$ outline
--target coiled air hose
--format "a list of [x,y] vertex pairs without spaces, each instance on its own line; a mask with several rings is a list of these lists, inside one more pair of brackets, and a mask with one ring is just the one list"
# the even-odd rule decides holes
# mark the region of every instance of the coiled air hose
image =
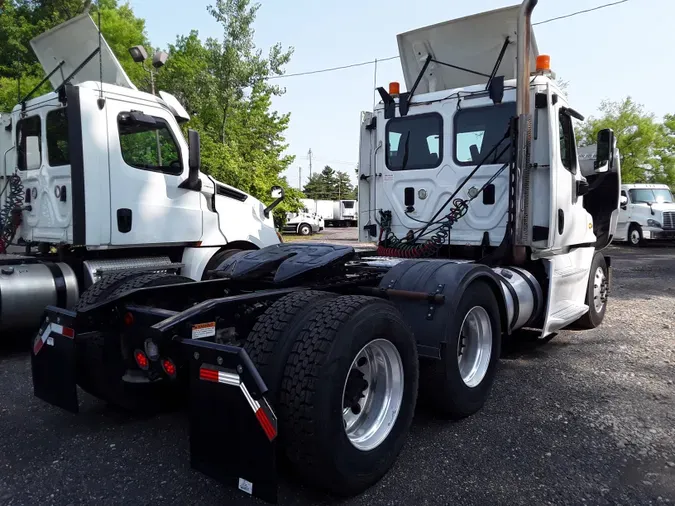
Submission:
[[13,240],[18,228],[21,223],[21,207],[23,203],[23,196],[24,188],[18,174],[9,175],[2,191],[1,195],[9,189],[9,193],[6,197],[5,202],[0,212],[0,253],[6,253],[8,247]]
[[[452,227],[468,210],[468,202],[462,199],[455,199],[453,202],[453,207],[447,215],[440,221],[435,223],[440,225],[432,230],[423,233],[416,239],[418,240],[428,234],[431,234],[424,243],[420,243],[410,242],[406,239],[400,239],[393,234],[390,230],[391,216],[390,212],[381,213],[381,220],[382,226],[380,230],[380,236],[378,244],[377,254],[381,256],[397,257],[402,258],[421,258],[434,256],[446,242],[449,236]],[[382,237],[386,230],[383,244]]]

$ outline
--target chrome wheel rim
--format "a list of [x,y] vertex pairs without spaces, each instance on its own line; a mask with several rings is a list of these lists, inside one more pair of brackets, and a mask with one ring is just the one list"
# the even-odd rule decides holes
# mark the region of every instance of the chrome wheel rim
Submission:
[[594,283],[593,294],[594,298],[593,302],[595,309],[596,313],[599,313],[602,309],[606,302],[607,296],[607,281],[605,273],[603,267],[597,267],[594,277]]
[[474,306],[466,315],[462,323],[457,348],[457,357],[460,375],[467,386],[472,388],[480,384],[486,375],[490,361],[492,349],[492,325],[487,311],[482,306]]
[[343,386],[342,403],[343,424],[347,437],[353,446],[362,451],[369,451],[380,445],[390,433],[397,419],[403,398],[404,384],[404,374],[402,361],[399,352],[391,342],[385,339],[375,339],[363,347],[353,360]]
[[631,243],[634,244],[638,244],[640,240],[640,234],[638,230],[637,229],[633,229],[631,232]]

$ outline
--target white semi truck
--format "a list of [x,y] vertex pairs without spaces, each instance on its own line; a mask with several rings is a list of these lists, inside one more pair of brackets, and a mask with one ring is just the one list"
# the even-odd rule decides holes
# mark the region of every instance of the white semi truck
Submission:
[[260,248],[279,243],[270,212],[276,203],[268,207],[250,195],[218,181],[200,171],[199,134],[190,130],[187,143],[179,126],[190,117],[174,97],[161,91],[159,97],[136,90],[103,39],[99,42],[97,27],[86,13],[34,39],[31,44],[55,91],[35,98],[28,97],[0,119],[0,216],[2,231],[0,253],[18,249],[24,254],[0,256],[0,330],[37,327],[45,307],[51,304],[66,308],[75,306],[81,293],[106,274],[131,270],[180,272],[183,277],[200,280],[234,251]]
[[[280,244],[234,254],[216,268],[210,280],[192,282],[176,275],[128,273],[110,276],[89,288],[74,311],[48,306],[32,352],[32,375],[37,397],[75,413],[79,408],[76,384],[111,404],[147,407],[186,393],[189,398],[191,466],[269,502],[276,501],[278,455],[306,482],[339,495],[355,495],[379,480],[392,467],[408,435],[419,393],[442,417],[461,418],[477,412],[487,400],[498,368],[502,340],[526,326],[546,337],[569,325],[589,329],[601,325],[607,309],[611,261],[602,253],[615,232],[619,207],[620,167],[612,131],[600,131],[595,160],[589,169],[580,167],[572,120],[579,117],[553,79],[547,57],[539,55],[530,20],[537,0],[525,0],[522,4],[405,33],[397,37],[408,92],[395,85],[379,91],[383,101],[362,117],[360,164],[360,240],[377,243],[377,251],[357,252],[350,246],[301,242]],[[105,362],[97,361],[89,349],[106,349]]]
[[668,186],[664,184],[626,184],[621,186],[621,203],[615,240],[629,242],[632,246],[642,245],[649,241],[662,240],[675,240],[675,202],[673,194]]
[[305,207],[296,212],[289,212],[286,216],[286,221],[283,227],[283,231],[293,233],[304,236],[308,236],[313,234],[318,233],[324,229],[324,219],[319,215],[314,212],[311,212]]

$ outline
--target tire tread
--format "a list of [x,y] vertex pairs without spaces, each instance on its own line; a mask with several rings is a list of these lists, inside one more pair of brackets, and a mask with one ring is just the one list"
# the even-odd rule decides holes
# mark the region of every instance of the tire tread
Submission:
[[[285,368],[280,395],[280,421],[281,431],[285,431],[287,444],[285,448],[286,456],[297,474],[309,482],[315,483],[332,492],[342,495],[349,495],[361,489],[362,484],[340,484],[338,490],[330,465],[315,439],[318,421],[313,413],[317,396],[317,386],[321,373],[341,328],[358,311],[371,301],[381,299],[365,296],[347,295],[339,298],[317,309],[305,323],[294,344]],[[400,326],[407,327],[392,304],[392,316],[396,315]],[[417,364],[417,354],[415,350],[413,363]],[[415,379],[415,397],[417,384]]]

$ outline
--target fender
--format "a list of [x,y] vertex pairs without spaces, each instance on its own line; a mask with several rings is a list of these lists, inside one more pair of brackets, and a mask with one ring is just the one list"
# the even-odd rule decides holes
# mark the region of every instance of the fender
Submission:
[[494,293],[499,306],[502,327],[506,333],[509,327],[505,302],[500,281],[497,274],[491,269],[481,264],[464,262],[460,263],[450,260],[423,260],[418,259],[401,262],[388,271],[380,283],[379,288],[391,288],[422,292],[444,294],[446,298],[445,304],[439,306],[401,299],[393,301],[407,323],[412,329],[416,337],[420,356],[441,359],[441,347],[445,344],[447,330],[455,315],[455,309],[468,286],[474,281],[479,279],[488,282]]
[[201,280],[208,265],[213,256],[222,251],[230,249],[251,250],[255,250],[260,249],[257,245],[251,242],[241,241],[235,241],[223,246],[203,247],[187,247],[183,250],[182,261],[184,265],[181,271],[181,275],[186,276],[197,281]]

